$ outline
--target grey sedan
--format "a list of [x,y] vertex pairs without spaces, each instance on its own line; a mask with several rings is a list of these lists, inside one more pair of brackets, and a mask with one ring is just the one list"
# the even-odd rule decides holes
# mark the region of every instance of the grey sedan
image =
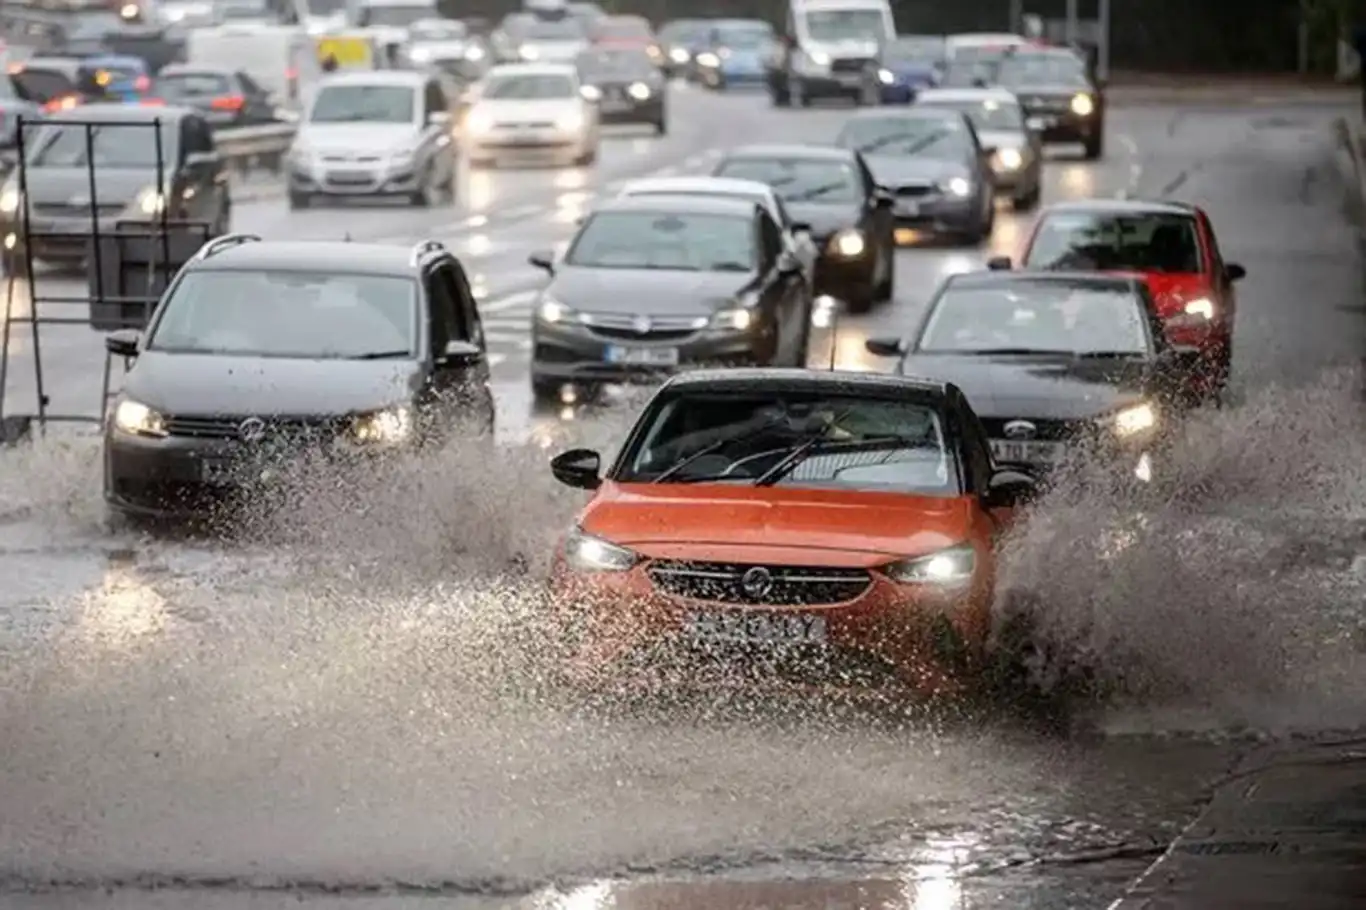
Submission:
[[1042,187],[1043,147],[1040,135],[1028,128],[1024,111],[1017,97],[1009,91],[998,88],[973,88],[969,89],[934,89],[922,91],[914,103],[919,107],[959,111],[968,117],[984,149],[988,151],[998,194],[1009,196],[1015,210],[1031,210],[1039,205]]

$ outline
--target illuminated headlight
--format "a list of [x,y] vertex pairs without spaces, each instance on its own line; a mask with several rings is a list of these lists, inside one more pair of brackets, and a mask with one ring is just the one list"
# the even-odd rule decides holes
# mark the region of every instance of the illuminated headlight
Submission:
[[1213,301],[1207,298],[1199,298],[1186,303],[1184,307],[1184,313],[1185,315],[1208,321],[1213,321],[1215,314],[1215,307]]
[[685,48],[673,48],[670,52],[669,56],[671,61],[677,64],[686,64],[690,59],[690,54]]
[[137,203],[139,210],[145,215],[159,215],[166,209],[166,200],[164,195],[153,188],[148,188],[139,193]]
[[576,131],[582,129],[585,123],[585,119],[582,112],[576,110],[565,113],[556,119],[556,128],[565,131]]
[[528,61],[536,60],[540,55],[539,49],[533,46],[525,45],[519,48],[519,55],[523,60]]
[[1143,404],[1125,409],[1112,417],[1115,432],[1122,437],[1128,437],[1143,433],[1156,427],[1158,420],[1158,415],[1151,405]]
[[863,255],[867,247],[866,241],[860,231],[853,229],[847,229],[835,234],[830,243],[830,250],[837,255],[846,258],[853,258]]
[[426,48],[416,48],[411,50],[410,57],[414,62],[426,62],[430,61],[432,55],[430,50]]
[[891,580],[902,583],[955,584],[971,580],[975,569],[975,552],[971,545],[963,544],[927,556],[900,561],[883,567],[882,572]]
[[825,67],[831,65],[831,57],[826,53],[817,51],[808,54],[808,58],[813,65],[819,67]]
[[885,85],[892,85],[895,81],[895,75],[890,70],[882,69],[878,73],[878,78],[881,83]]
[[120,9],[120,17],[126,20],[132,20],[138,18],[140,11],[138,5],[131,3],[126,3]]
[[367,444],[390,445],[405,442],[413,435],[413,422],[411,409],[406,406],[396,406],[360,416],[353,421],[351,431],[353,439],[358,442]]
[[659,60],[662,56],[662,50],[656,45],[650,45],[647,49],[647,54],[654,60]]
[[466,119],[465,125],[468,130],[473,133],[485,133],[491,130],[493,126],[493,120],[491,116],[485,112],[476,110],[470,113]]
[[636,553],[628,549],[587,533],[576,527],[567,536],[564,546],[564,554],[566,562],[575,569],[586,572],[622,572],[627,571],[636,565],[640,558]]
[[602,100],[602,92],[598,87],[591,85],[585,85],[580,87],[580,96],[591,102],[596,102]]
[[1072,112],[1080,116],[1087,116],[1094,112],[1095,107],[1093,99],[1089,95],[1079,94],[1073,97],[1070,105]]
[[483,59],[485,55],[485,52],[483,48],[478,46],[473,46],[466,49],[464,53],[465,58],[472,61],[478,61]]
[[537,317],[540,321],[551,324],[557,324],[569,321],[575,317],[575,311],[554,299],[544,299],[537,310]]
[[14,214],[18,209],[20,205],[20,197],[17,189],[7,188],[0,195],[0,212],[7,215]]
[[132,435],[161,438],[167,435],[164,418],[160,413],[141,403],[130,399],[122,399],[117,403],[112,415],[113,426],[121,432]]
[[649,86],[642,82],[636,82],[631,85],[628,90],[631,97],[639,101],[647,100],[651,95],[651,90]]
[[743,308],[732,308],[719,311],[711,318],[711,327],[715,329],[735,331],[744,331],[750,328],[754,320],[753,311]]
[[968,197],[971,193],[972,187],[971,183],[965,178],[959,177],[955,177],[944,183],[942,187],[944,191],[955,197],[964,198]]
[[1018,149],[1010,148],[1005,148],[998,151],[996,157],[996,161],[1000,169],[1011,171],[1019,169],[1023,163],[1023,156]]
[[699,66],[707,68],[714,68],[720,66],[720,58],[715,53],[709,52],[703,52],[696,57],[696,61]]

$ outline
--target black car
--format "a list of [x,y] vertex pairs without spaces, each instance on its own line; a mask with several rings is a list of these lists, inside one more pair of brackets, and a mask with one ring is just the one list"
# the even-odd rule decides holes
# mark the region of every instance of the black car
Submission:
[[[26,253],[36,260],[71,265],[87,259],[94,215],[102,234],[113,235],[119,222],[153,223],[163,220],[188,220],[209,224],[214,235],[228,232],[231,206],[227,169],[215,146],[209,126],[196,111],[183,108],[96,103],[49,116],[43,129],[26,138],[23,195],[17,170],[0,188],[0,236],[7,237],[2,262],[9,275],[24,270]],[[92,165],[96,198],[91,198]]]
[[200,513],[254,486],[278,459],[302,453],[357,460],[446,439],[466,422],[491,436],[493,411],[485,342],[477,308],[461,263],[441,245],[431,240],[411,248],[339,242],[263,242],[251,235],[230,235],[212,240],[182,269],[164,295],[143,334],[124,329],[107,336],[108,352],[134,361],[107,424],[104,439],[104,493],[115,511],[138,514]]
[[171,65],[161,71],[152,84],[148,103],[161,103],[186,107],[199,111],[206,121],[215,129],[257,125],[273,122],[277,119],[275,106],[269,97],[269,93],[245,72],[189,65]]
[[623,197],[601,205],[583,222],[560,261],[548,253],[533,254],[529,260],[552,276],[538,301],[532,325],[531,383],[537,399],[562,398],[580,386],[658,377],[688,364],[805,366],[811,304],[800,259],[784,247],[782,231],[762,205],[750,200],[676,196]]
[[582,85],[596,91],[600,122],[605,125],[616,124],[644,124],[653,126],[656,133],[662,135],[667,132],[666,79],[646,50],[632,48],[590,48],[579,55],[576,63]]
[[705,19],[679,19],[665,22],[656,34],[664,61],[663,70],[668,77],[678,76],[689,72],[694,56],[704,44],[711,27],[710,21]]
[[839,146],[861,153],[878,184],[896,197],[892,212],[897,226],[957,235],[976,245],[989,237],[995,224],[995,179],[988,150],[983,147],[968,116],[959,110],[914,106],[907,108],[876,108],[857,112],[846,123],[835,140]]
[[727,153],[713,169],[712,176],[760,181],[774,187],[792,217],[796,229],[810,233],[819,251],[815,279],[817,293],[841,298],[853,311],[867,311],[874,303],[890,300],[894,293],[895,270],[894,197],[877,183],[861,152],[846,148],[788,145],[739,147]]
[[994,72],[994,83],[1017,94],[1026,114],[1028,126],[1040,134],[1045,143],[1080,143],[1088,160],[1100,159],[1104,151],[1105,97],[1085,58],[1069,48],[1040,48],[1017,51],[1002,58]]
[[940,379],[962,388],[990,440],[992,452],[999,461],[1027,464],[1043,474],[1063,461],[1074,447],[1113,459],[1125,473],[1143,481],[1151,480],[1159,447],[1180,411],[1188,404],[1186,376],[1196,361],[1194,352],[1168,346],[1147,286],[1140,278],[1066,273],[1032,274],[987,271],[953,276],[940,286],[916,331],[906,339],[873,339],[866,343],[871,354],[898,357],[897,373]]
[[918,91],[936,86],[946,63],[947,50],[945,37],[928,35],[902,35],[882,44],[876,57],[864,72],[863,103],[867,105],[886,104],[906,104],[914,101]]

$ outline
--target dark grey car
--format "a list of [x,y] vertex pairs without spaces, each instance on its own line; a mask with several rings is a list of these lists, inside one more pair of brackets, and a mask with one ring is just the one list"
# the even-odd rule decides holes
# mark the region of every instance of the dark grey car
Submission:
[[848,120],[835,141],[839,146],[861,152],[878,183],[895,197],[893,212],[897,226],[960,236],[977,245],[990,236],[995,222],[995,185],[989,157],[969,120],[961,111],[914,107],[906,108],[876,108],[859,111]]
[[277,120],[275,106],[266,90],[245,72],[216,68],[177,64],[164,68],[154,80],[151,89],[151,97],[167,104],[183,106],[197,110],[214,129],[258,125]]
[[624,197],[600,205],[584,222],[559,262],[548,253],[532,255],[531,262],[552,275],[538,302],[532,326],[531,383],[537,399],[561,397],[578,386],[659,377],[691,364],[805,366],[812,308],[801,261],[784,246],[781,229],[761,205],[749,200],[675,196]]
[[651,126],[658,135],[667,133],[667,82],[661,70],[644,50],[633,48],[609,48],[590,48],[580,54],[576,61],[581,83],[596,92],[600,123],[604,125],[623,124],[641,124]]
[[1045,143],[1080,143],[1083,147],[1084,157],[1089,160],[1099,159],[1104,153],[1105,101],[1103,88],[1096,80],[1086,60],[1070,48],[1022,50],[1003,58],[995,70],[994,83],[1017,94],[1028,119],[1029,127],[1039,133]]
[[411,248],[337,242],[263,242],[250,235],[231,235],[208,242],[168,287],[144,334],[124,329],[107,337],[108,352],[133,361],[103,436],[105,500],[117,511],[141,514],[201,514],[266,480],[282,459],[306,453],[346,461],[447,439],[464,424],[491,438],[494,414],[483,331],[464,269],[456,258],[432,240]]

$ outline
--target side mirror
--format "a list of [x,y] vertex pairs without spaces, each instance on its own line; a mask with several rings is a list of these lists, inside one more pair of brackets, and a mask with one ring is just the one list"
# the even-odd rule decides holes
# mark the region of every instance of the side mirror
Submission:
[[878,208],[884,209],[893,207],[895,204],[895,197],[893,193],[882,187],[877,187],[874,191],[871,198],[874,205]]
[[580,95],[587,101],[595,104],[602,100],[602,91],[595,86],[589,85],[585,85],[580,88]]
[[470,366],[483,360],[484,352],[476,344],[466,341],[451,341],[446,346],[439,361],[439,365],[448,368],[458,368]]
[[579,448],[566,451],[553,458],[550,464],[553,475],[561,483],[577,489],[594,490],[601,486],[601,456],[595,450]]
[[1245,267],[1240,264],[1234,263],[1229,263],[1225,265],[1224,274],[1225,280],[1230,283],[1239,281],[1246,277],[1247,273]]
[[793,222],[791,225],[791,229],[794,234],[799,234],[804,233],[809,235],[812,231],[812,225],[804,222]]
[[983,146],[981,149],[982,156],[985,158],[989,158],[993,156],[998,152],[998,148],[994,146]]
[[188,167],[198,167],[216,165],[221,161],[220,154],[216,151],[202,151],[187,154],[185,158],[185,165]]
[[119,329],[106,336],[105,343],[106,350],[110,355],[128,358],[132,358],[138,356],[141,334],[135,329]]
[[990,479],[987,490],[983,494],[983,505],[989,509],[1014,509],[1027,502],[1037,491],[1037,480],[1024,470],[1013,467],[1005,467],[998,470]]
[[548,251],[537,251],[532,253],[528,257],[528,263],[549,273],[553,274],[554,270],[554,256],[552,252]]
[[989,270],[998,271],[1007,271],[1013,268],[1011,257],[1001,256],[989,258],[986,264]]
[[870,338],[865,343],[865,347],[868,353],[882,357],[899,357],[904,353],[905,347],[900,339],[888,338]]

